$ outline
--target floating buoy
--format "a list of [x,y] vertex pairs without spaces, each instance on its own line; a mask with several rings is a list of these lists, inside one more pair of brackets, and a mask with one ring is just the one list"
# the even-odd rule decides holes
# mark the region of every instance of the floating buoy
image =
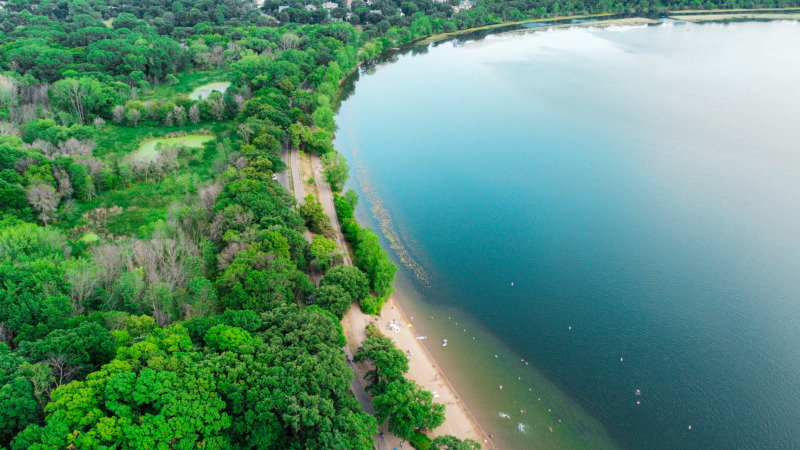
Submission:
[[690,424],[688,427],[688,430],[691,430],[692,428],[692,427]]
[[638,406],[639,405],[642,403],[639,401],[636,402]]
[[515,285],[513,284],[515,283],[511,282],[511,286]]
[[570,326],[568,328],[571,332],[571,326]]
[[623,358],[620,358],[620,362],[623,362]]
[[496,357],[494,358],[498,358],[498,355],[497,354],[493,355]]

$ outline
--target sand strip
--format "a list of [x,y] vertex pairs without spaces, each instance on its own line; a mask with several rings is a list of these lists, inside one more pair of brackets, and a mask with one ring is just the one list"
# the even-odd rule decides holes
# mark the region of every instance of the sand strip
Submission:
[[[424,340],[418,340],[410,317],[406,316],[393,295],[387,302],[376,322],[373,317],[363,314],[357,305],[353,304],[350,311],[344,320],[346,333],[351,351],[355,352],[358,348],[352,348],[355,343],[359,344],[365,337],[364,329],[368,324],[373,323],[378,326],[382,333],[391,338],[397,347],[409,356],[409,371],[405,376],[430,392],[435,392],[434,401],[446,405],[446,421],[442,426],[431,431],[430,436],[451,435],[462,439],[467,438],[472,439],[482,444],[483,448],[496,448],[462,400],[446,376],[423,344]],[[357,364],[356,369],[357,375],[362,377],[369,368],[364,364]],[[388,448],[399,448],[399,440],[394,442],[395,437],[388,437]],[[388,330],[387,326],[392,320],[401,327],[399,332]],[[440,341],[428,343],[426,339],[427,345],[441,345]]]

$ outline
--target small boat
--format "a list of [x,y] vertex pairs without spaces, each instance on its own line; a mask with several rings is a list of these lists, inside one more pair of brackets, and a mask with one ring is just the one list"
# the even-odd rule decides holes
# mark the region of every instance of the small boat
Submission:
[[526,431],[525,430],[525,425],[522,423],[518,423],[518,430],[522,432]]
[[510,418],[510,415],[506,414],[507,413],[500,412],[499,415],[501,418],[505,418],[506,419]]
[[426,336],[417,336],[416,339],[418,340],[422,340],[426,339]]
[[442,339],[442,347],[446,347],[448,343],[447,339]]

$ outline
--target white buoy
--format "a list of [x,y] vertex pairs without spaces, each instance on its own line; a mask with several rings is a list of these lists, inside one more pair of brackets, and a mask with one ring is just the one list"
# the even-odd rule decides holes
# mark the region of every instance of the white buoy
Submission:
[[691,430],[692,428],[692,427],[690,424],[688,427],[688,430]]
[[568,328],[571,332],[571,326],[570,326]]
[[620,362],[623,362],[623,358],[620,358]]
[[515,283],[511,282],[511,286],[514,286],[514,284]]

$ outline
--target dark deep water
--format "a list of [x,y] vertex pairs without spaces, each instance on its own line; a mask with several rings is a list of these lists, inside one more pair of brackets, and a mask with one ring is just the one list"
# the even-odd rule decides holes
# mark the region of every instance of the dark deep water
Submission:
[[[534,369],[597,420],[620,446],[628,448],[800,448],[800,142],[800,24],[793,22],[714,24],[696,25],[670,22],[659,26],[603,30],[577,29],[490,36],[483,40],[432,47],[424,54],[402,56],[358,80],[355,93],[341,105],[336,145],[353,167],[349,184],[363,197],[358,212],[364,218],[370,210],[355,175],[366,174],[393,219],[393,226],[414,259],[430,274],[430,289],[416,282],[420,308],[462,311],[464,319],[478,323]],[[497,415],[497,393],[495,385],[463,389],[479,418]],[[531,435],[519,434],[515,426],[493,431],[510,447],[534,446],[535,423]],[[412,284],[412,271],[400,270],[406,284]],[[450,356],[471,352],[453,345]]]

